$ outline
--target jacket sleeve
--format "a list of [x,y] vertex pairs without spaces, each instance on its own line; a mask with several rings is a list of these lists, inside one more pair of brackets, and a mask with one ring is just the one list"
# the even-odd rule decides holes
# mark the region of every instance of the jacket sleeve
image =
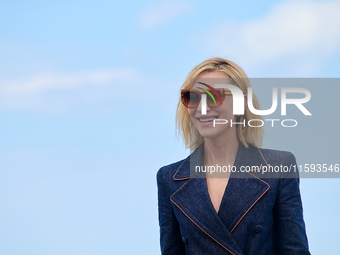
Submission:
[[[274,210],[275,221],[277,229],[277,242],[279,250],[279,254],[284,255],[288,255],[292,254],[297,255],[310,255],[303,216],[303,211],[299,185],[299,177],[298,172],[291,172],[281,177],[279,181],[279,186],[277,198]],[[288,167],[296,165],[296,160],[293,154],[289,153]]]
[[185,248],[181,236],[178,222],[174,214],[171,204],[170,198],[167,193],[164,182],[162,171],[162,167],[157,174],[158,198],[158,215],[160,230],[160,237],[161,255],[185,255]]

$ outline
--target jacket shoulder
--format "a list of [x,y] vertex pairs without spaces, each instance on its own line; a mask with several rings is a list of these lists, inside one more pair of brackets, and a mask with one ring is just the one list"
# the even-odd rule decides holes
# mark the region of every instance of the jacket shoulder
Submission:
[[268,174],[269,172],[270,177],[276,176],[277,173],[279,178],[297,178],[299,177],[298,168],[294,154],[288,151],[275,150],[271,149],[267,149],[259,148],[259,150],[267,164]]
[[292,153],[288,151],[275,150],[271,149],[259,148],[259,150],[262,155],[264,159],[267,163],[272,165],[283,164],[283,165],[290,164],[296,164],[296,159],[293,153]]
[[187,161],[189,157],[186,158],[181,160],[174,163],[172,163],[168,165],[166,165],[160,168],[157,173],[157,178],[160,178],[161,176],[166,179],[171,177],[172,178],[178,169]]

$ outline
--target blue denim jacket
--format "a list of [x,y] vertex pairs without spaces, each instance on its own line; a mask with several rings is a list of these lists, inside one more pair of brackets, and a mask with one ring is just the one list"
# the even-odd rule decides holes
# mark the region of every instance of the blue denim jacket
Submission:
[[[202,164],[203,144],[192,155],[185,159],[167,166],[162,167],[157,174],[159,219],[161,252],[165,255],[179,255],[186,254],[196,255],[219,254],[249,255],[302,254],[310,254],[308,244],[303,217],[302,204],[300,194],[298,173],[293,171],[296,163],[293,153],[251,147],[247,149],[240,143],[234,165],[239,172],[232,172],[222,200],[219,212],[216,212],[210,199],[205,178],[196,178],[190,177],[190,163]],[[290,172],[286,173],[282,171],[271,175],[260,171],[240,172],[241,166],[257,166],[263,169],[270,166],[290,168]]]

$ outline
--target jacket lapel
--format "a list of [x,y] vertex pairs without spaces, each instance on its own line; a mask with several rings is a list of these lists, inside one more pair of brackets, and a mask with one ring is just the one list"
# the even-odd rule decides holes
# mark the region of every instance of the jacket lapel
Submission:
[[263,157],[259,149],[255,147],[246,148],[240,144],[238,152],[234,164],[235,168],[239,172],[232,172],[225,193],[221,202],[221,208],[218,214],[224,224],[228,229],[232,233],[243,218],[251,209],[256,203],[270,188],[269,184],[256,176],[252,171],[248,172],[243,171],[245,166],[254,166],[260,169],[265,166],[267,166],[267,163]]
[[[197,174],[194,167],[203,165],[203,153],[204,145],[202,144],[179,168],[173,176],[174,181],[183,180],[188,179],[178,190],[171,195],[171,201],[201,230],[231,253],[237,255],[242,255],[243,253],[239,246],[231,234],[243,218],[250,210],[253,206],[265,193],[269,188],[268,184],[251,173],[232,173],[229,180],[226,191],[222,200],[219,213],[217,214],[213,206],[208,193],[205,177],[205,174]],[[245,148],[240,143],[234,165],[239,170],[241,166],[252,165],[266,165],[265,161],[261,156],[257,148]]]
[[[244,217],[251,209],[262,196],[267,192],[269,188],[269,184],[254,176],[253,177],[237,178],[231,178],[228,183],[227,188],[221,203],[220,209],[218,214],[223,223],[231,233],[233,232]],[[243,175],[249,175],[248,173]]]

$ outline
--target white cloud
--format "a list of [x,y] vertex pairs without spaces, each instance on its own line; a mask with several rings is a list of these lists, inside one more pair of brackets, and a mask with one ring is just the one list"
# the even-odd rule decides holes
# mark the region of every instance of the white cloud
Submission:
[[128,69],[114,69],[110,70],[93,70],[80,72],[52,74],[42,74],[24,79],[20,80],[16,80],[2,81],[0,89],[1,94],[13,95],[35,93],[39,93],[51,90],[68,90],[85,86],[98,86],[121,82],[133,82],[137,80],[138,76],[136,71]]
[[212,53],[224,56],[229,55],[236,57],[248,66],[263,65],[267,65],[285,59],[294,61],[299,58],[300,64],[299,69],[305,69],[314,70],[319,67],[317,58],[321,64],[328,56],[340,51],[340,31],[339,27],[340,21],[340,1],[321,1],[319,2],[302,0],[289,1],[281,2],[265,16],[259,19],[241,23],[237,23],[227,22],[215,27],[208,37],[207,46]]
[[191,3],[187,3],[179,1],[166,0],[166,1],[161,2],[147,8],[141,15],[139,19],[139,27],[143,30],[150,30],[155,28],[188,11],[192,10],[193,6]]
[[0,80],[0,109],[20,109],[59,110],[66,109],[73,105],[85,104],[116,97],[121,93],[129,92],[133,87],[134,84],[138,84],[142,77],[138,72],[132,69],[113,69],[109,70],[96,70],[68,73],[58,73],[38,74],[33,76],[20,79],[4,80]]
[[[63,111],[71,109],[73,107],[92,106],[96,103],[106,103],[113,104],[119,101],[117,105],[126,107],[129,106],[133,107],[142,102],[153,102],[154,98],[161,92],[162,100],[167,100],[177,95],[170,81],[163,80],[143,74],[136,70],[132,69],[124,69],[99,70],[93,70],[69,73],[58,73],[40,74],[33,76],[18,80],[0,80],[0,110],[27,110],[50,111]],[[119,100],[124,100],[123,106]]]

